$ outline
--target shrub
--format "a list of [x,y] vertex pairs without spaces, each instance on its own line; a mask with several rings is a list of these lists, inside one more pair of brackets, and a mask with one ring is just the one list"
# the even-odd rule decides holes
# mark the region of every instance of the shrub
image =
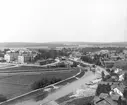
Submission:
[[44,99],[44,98],[48,96],[48,92],[44,92],[42,93],[33,99],[35,99],[35,101],[39,101]]
[[103,80],[104,81],[106,81],[112,77],[110,75],[106,75]]
[[41,80],[34,82],[31,86],[32,90],[39,89],[40,88],[44,88],[44,87],[49,85],[52,84],[56,83],[57,82],[62,81],[60,80],[62,79],[58,78],[52,77],[54,78],[42,78]]
[[124,76],[124,85],[126,85],[127,87],[127,73],[125,73]]
[[104,82],[105,76],[104,71],[101,72],[102,79]]
[[124,80],[127,81],[127,73],[125,73],[124,76]]
[[1,94],[0,95],[0,102],[6,101],[7,100],[6,96],[5,96]]
[[102,93],[109,93],[111,90],[111,86],[108,84],[99,84],[96,90],[96,96],[98,96]]
[[123,94],[125,99],[127,100],[127,88],[125,88]]

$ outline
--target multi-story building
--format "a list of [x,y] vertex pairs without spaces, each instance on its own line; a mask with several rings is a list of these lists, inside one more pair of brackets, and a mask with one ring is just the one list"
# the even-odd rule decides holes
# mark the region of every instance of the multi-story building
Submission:
[[6,62],[10,62],[18,60],[18,53],[13,53],[15,52],[11,53],[13,52],[9,53],[8,53],[4,55],[4,60],[5,58]]
[[23,49],[19,51],[18,62],[19,63],[27,63],[33,61],[37,54],[37,52],[29,50],[30,49]]
[[6,62],[11,62],[15,61],[19,63],[26,63],[33,60],[36,56],[37,54],[37,52],[26,49],[21,49],[19,50],[11,50],[7,51],[5,55],[4,56],[4,60],[5,58]]
[[32,61],[32,56],[24,55],[19,55],[18,58],[18,63],[27,63],[31,61]]

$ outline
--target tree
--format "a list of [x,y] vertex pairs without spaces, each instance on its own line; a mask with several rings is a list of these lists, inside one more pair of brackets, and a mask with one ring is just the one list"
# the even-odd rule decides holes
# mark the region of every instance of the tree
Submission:
[[125,88],[123,94],[124,97],[127,101],[127,88]]
[[3,53],[4,52],[5,53],[11,49],[4,49]]
[[81,59],[82,61],[90,63],[93,63],[93,60],[88,56],[82,56]]
[[7,100],[6,96],[5,96],[1,94],[0,95],[0,102],[6,101]]
[[77,67],[78,64],[75,62],[72,63],[74,64],[70,67]]
[[118,105],[121,105],[122,102],[121,95],[118,100]]
[[110,69],[108,68],[105,70],[108,72],[110,72]]
[[96,90],[96,96],[98,96],[102,93],[109,93],[111,90],[111,86],[108,84],[104,85],[106,84],[99,84]]
[[45,88],[44,87],[49,85],[52,84],[56,83],[57,82],[61,81],[61,78],[58,78],[54,77],[52,78],[42,78],[41,80],[34,82],[31,86],[32,90],[33,90],[41,88]]
[[101,72],[102,79],[104,82],[105,76],[104,71]]
[[127,73],[125,73],[124,76],[124,80],[127,81]]

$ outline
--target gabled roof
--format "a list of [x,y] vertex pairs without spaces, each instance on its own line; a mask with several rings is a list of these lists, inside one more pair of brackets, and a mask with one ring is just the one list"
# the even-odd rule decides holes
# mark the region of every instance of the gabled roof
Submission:
[[107,94],[103,93],[101,93],[99,97],[95,96],[94,100],[94,104],[97,105],[118,105],[117,102],[113,101],[111,97]]

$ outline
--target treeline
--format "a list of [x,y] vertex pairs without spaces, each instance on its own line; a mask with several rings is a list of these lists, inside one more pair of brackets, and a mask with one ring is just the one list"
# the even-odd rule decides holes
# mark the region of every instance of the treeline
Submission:
[[32,89],[33,90],[41,88],[45,88],[43,87],[53,84],[62,80],[63,79],[59,78],[54,77],[52,78],[43,78],[40,80],[33,83],[31,87]]
[[56,50],[52,49],[48,50],[40,49],[38,50],[39,54],[36,56],[35,60],[44,59],[46,59],[53,58],[53,59],[60,56],[68,56],[70,54],[65,50]]
[[104,48],[96,47],[87,47],[85,48],[81,48],[83,49],[79,50],[85,54],[87,52],[94,52],[102,50],[110,50],[108,51],[114,50],[119,53],[126,49],[125,47],[108,47]]
[[[81,57],[81,60],[85,62],[92,63],[90,64],[95,64],[101,66],[102,66],[100,59],[101,56],[100,56],[96,54],[97,55],[94,55],[93,59],[89,56],[86,55]],[[103,63],[104,63],[104,62],[103,61]]]
[[96,90],[96,96],[98,96],[102,93],[109,93],[111,90],[111,86],[108,84],[99,84]]
[[0,102],[6,101],[7,99],[7,97],[1,94],[0,95]]
[[43,60],[37,63],[41,64],[39,65],[44,65],[49,64],[55,62],[55,60],[53,59],[46,59],[48,60]]

